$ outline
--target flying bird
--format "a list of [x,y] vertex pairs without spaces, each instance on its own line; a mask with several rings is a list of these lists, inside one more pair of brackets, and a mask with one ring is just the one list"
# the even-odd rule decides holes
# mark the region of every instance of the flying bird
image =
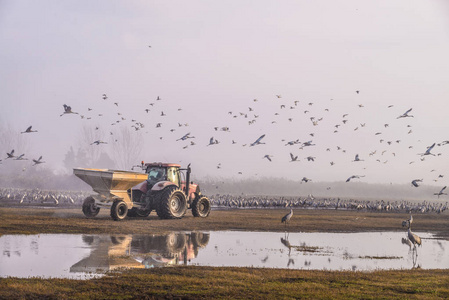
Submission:
[[306,182],[311,181],[313,180],[306,178],[308,177],[303,177],[301,181],[301,183],[304,182],[308,183]]
[[23,132],[20,133],[26,133],[39,132],[36,130],[32,130],[32,126],[30,126]]
[[103,141],[98,140],[96,141],[95,141],[89,145],[97,144],[95,145],[103,144],[107,144],[107,142],[103,142]]
[[25,158],[24,157],[25,154],[21,154],[21,155],[15,158],[15,160],[27,160],[29,159]]
[[253,146],[261,144],[266,144],[261,142],[261,141],[265,136],[265,134],[263,134],[263,135],[259,137],[256,141],[249,145],[252,146]]
[[63,116],[65,114],[78,114],[77,112],[73,112],[70,106],[69,106],[65,104],[63,105],[64,109],[64,112],[59,116]]
[[291,153],[290,152],[291,162],[298,161],[297,158],[298,160],[298,156],[295,156]]
[[406,112],[401,115],[397,117],[397,119],[401,118],[410,117],[415,117],[412,115],[408,115],[412,110],[412,108],[410,108],[410,109],[406,111]]
[[268,155],[266,155],[262,158],[266,158],[271,162],[272,161],[271,157],[273,156],[266,154]]
[[418,182],[422,182],[424,180],[422,179],[416,179],[411,182],[411,183],[414,187],[418,187],[419,186]]
[[13,151],[12,149],[10,153],[7,153],[7,155],[6,159],[12,158],[16,157],[14,155],[14,148]]
[[358,179],[362,177],[365,177],[365,175],[353,175],[349,177],[346,181],[346,182],[350,182],[351,179]]
[[35,160],[37,159],[33,159],[31,160],[35,163],[31,166],[34,166],[38,164],[44,163],[46,162],[42,161],[42,156],[40,156],[39,159]]
[[434,193],[434,195],[437,195],[439,199],[439,196],[443,195],[447,195],[447,193],[444,193],[444,189],[445,190],[447,186],[444,186],[438,193]]
[[304,142],[300,148],[301,149],[304,147],[311,146],[315,146],[315,144],[312,144],[312,141],[306,141],[308,142]]
[[215,145],[213,144],[218,144],[219,143],[218,140],[214,139],[214,137],[211,137],[208,145],[206,146]]
[[190,134],[191,133],[188,133],[186,134],[182,137],[176,140],[176,141],[183,140],[183,141],[189,138],[193,138],[195,137],[191,137]]
[[285,144],[285,146],[290,145],[291,146],[295,144],[299,143],[299,140],[295,140],[297,141],[290,141]]
[[361,160],[359,157],[359,154],[356,154],[354,161],[354,162],[363,161],[365,160]]
[[418,154],[422,156],[427,155],[431,155],[435,156],[436,155],[429,152],[434,148],[434,147],[436,143],[433,143],[432,145],[428,147],[425,153]]

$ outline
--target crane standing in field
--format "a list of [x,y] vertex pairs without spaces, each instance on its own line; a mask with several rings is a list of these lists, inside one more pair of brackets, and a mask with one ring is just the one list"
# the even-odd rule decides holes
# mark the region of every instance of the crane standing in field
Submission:
[[292,208],[291,208],[289,213],[287,214],[283,217],[282,216],[281,223],[285,223],[285,226],[287,226],[287,224],[290,220],[293,215],[293,211]]
[[408,228],[408,238],[410,241],[414,246],[414,250],[416,250],[416,245],[417,243],[420,247],[422,245],[421,238],[417,235],[411,231],[411,223],[413,222],[413,218],[411,214],[410,217],[408,220],[402,222],[402,226],[404,227],[407,226]]

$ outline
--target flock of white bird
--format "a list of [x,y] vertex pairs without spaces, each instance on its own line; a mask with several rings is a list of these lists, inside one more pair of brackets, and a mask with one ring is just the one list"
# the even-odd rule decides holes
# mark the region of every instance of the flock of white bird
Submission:
[[404,200],[389,201],[379,200],[361,200],[333,198],[323,198],[315,197],[311,194],[306,197],[288,197],[254,196],[230,195],[216,194],[209,197],[211,201],[212,205],[219,207],[236,208],[282,208],[287,207],[313,209],[334,209],[379,212],[410,213],[408,212],[421,213],[442,213],[448,209],[448,202],[444,203],[437,203],[430,201],[415,202]]
[[[386,213],[390,212],[397,213],[408,213],[410,212],[423,214],[430,213],[435,213],[439,214],[448,210],[448,202],[442,203],[436,203],[431,201],[413,202],[405,200],[390,201],[378,200],[374,201],[370,200],[363,200],[332,198],[321,198],[315,197],[311,194],[305,197],[295,197],[251,196],[214,194],[209,196],[211,203],[213,207],[230,208],[274,208],[321,209],[352,210]],[[56,204],[81,205],[84,200],[91,192],[32,189],[8,188],[0,188],[0,199],[15,204]]]
[[0,199],[6,203],[11,204],[21,204],[44,205],[48,204],[55,205],[81,205],[84,199],[89,196],[91,192],[52,190],[30,189],[10,188],[0,188]]

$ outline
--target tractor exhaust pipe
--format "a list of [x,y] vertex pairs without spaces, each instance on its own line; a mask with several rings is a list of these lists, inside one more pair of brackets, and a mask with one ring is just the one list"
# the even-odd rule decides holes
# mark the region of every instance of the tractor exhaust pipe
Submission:
[[190,162],[187,167],[186,174],[186,197],[188,202],[189,200],[189,196],[190,192],[189,194],[190,180],[190,172],[191,174]]

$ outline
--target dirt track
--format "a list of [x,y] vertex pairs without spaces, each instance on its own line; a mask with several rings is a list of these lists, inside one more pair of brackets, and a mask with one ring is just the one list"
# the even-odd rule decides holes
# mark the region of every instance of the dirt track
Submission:
[[[102,210],[95,219],[86,219],[80,209],[42,208],[2,208],[0,210],[0,234],[72,233],[95,233],[148,234],[161,233],[169,231],[191,231],[200,230],[205,231],[228,230],[267,231],[282,232],[286,230],[293,232],[353,232],[376,231],[406,231],[401,225],[403,219],[410,217],[406,214],[390,213],[378,213],[355,211],[333,210],[294,210],[294,214],[287,228],[279,221],[289,211],[285,209],[249,209],[213,210],[208,218],[194,218],[189,210],[184,218],[177,220],[160,220],[154,212],[146,219],[130,218],[118,222],[111,219],[107,210]],[[414,214],[413,230],[417,232],[429,232],[449,240],[449,214]]]

